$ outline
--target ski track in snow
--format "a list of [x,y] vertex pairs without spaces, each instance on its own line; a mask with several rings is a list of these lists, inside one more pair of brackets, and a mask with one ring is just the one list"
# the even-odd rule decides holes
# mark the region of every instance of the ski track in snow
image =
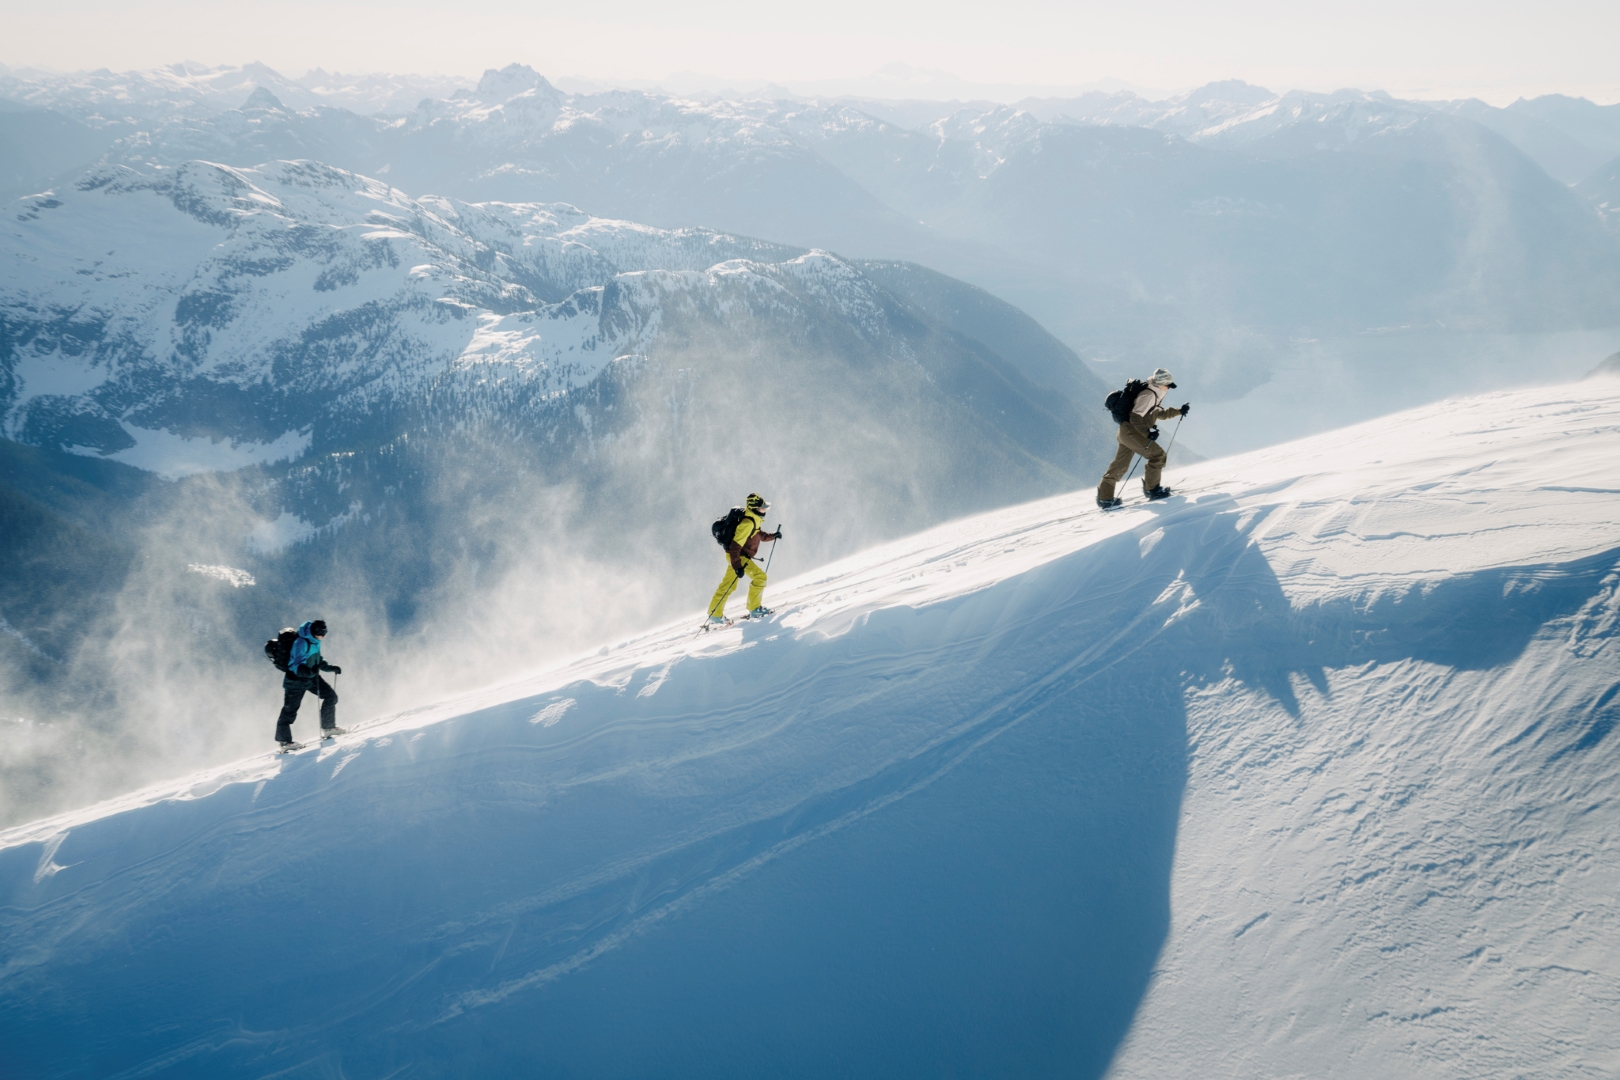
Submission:
[[[1125,1011],[1078,1035],[1062,1063],[1075,1075],[1588,1076],[1620,1069],[1620,920],[1616,916],[1614,743],[1620,664],[1612,643],[1620,608],[1620,379],[1455,400],[1279,447],[1171,472],[1187,496],[1098,514],[1088,490],[954,522],[770,586],[777,618],[700,635],[698,616],[481,692],[364,724],[340,742],[282,759],[269,754],[0,833],[0,1040],[61,1019],[49,995],[87,992],[75,973],[197,933],[258,933],[290,903],[337,922],[298,950],[272,950],[253,994],[184,964],[144,978],[239,1003],[183,1013],[167,1030],[119,997],[120,1027],[61,1075],[156,1075],[182,1067],[262,1074],[343,1051],[343,1069],[455,1062],[465,1024],[534,1023],[535,994],[565,1023],[573,980],[629,978],[608,962],[627,949],[675,948],[728,895],[787,897],[773,882],[835,842],[850,852],[949,777],[955,792],[997,761],[1041,762],[1043,739],[1094,738],[1071,795],[1006,771],[969,815],[995,821],[1005,802],[1091,807],[1072,832],[1073,921],[1141,945],[1104,997]],[[889,879],[926,855],[839,863],[880,909]],[[1125,906],[1081,899],[1090,875],[1136,882]],[[1082,845],[1119,843],[1147,861],[1086,865]],[[984,1014],[1040,1066],[1042,1047],[1008,1015]],[[980,1044],[953,1031],[927,1038],[970,1064]],[[1063,921],[1029,924],[1060,955]],[[1140,805],[1090,806],[1112,783]],[[831,1013],[859,1061],[859,1022]],[[99,992],[128,994],[144,983],[138,973]]]

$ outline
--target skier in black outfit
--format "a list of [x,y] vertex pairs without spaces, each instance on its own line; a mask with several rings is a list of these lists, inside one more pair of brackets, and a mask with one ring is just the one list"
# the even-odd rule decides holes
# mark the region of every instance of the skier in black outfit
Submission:
[[284,701],[277,724],[275,737],[283,753],[303,748],[292,740],[291,725],[296,719],[304,694],[315,692],[321,700],[320,717],[323,740],[347,731],[336,726],[335,713],[338,697],[336,690],[321,677],[322,672],[342,673],[340,667],[329,664],[321,654],[321,641],[328,631],[324,620],[315,619],[300,625],[289,656],[287,671],[283,681]]

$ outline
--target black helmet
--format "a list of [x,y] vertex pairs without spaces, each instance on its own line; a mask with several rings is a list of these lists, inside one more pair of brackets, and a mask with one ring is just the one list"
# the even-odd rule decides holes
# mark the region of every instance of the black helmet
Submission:
[[757,493],[750,493],[747,498],[746,503],[746,508],[750,511],[762,514],[768,511],[770,507],[769,502],[761,495]]
[[325,621],[321,619],[314,619],[310,625],[310,632],[313,637],[324,637],[327,632],[327,625]]

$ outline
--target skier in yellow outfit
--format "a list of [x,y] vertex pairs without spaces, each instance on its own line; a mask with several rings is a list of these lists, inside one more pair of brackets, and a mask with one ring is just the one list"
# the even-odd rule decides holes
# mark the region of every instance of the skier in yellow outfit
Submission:
[[767,580],[766,572],[753,561],[761,541],[775,541],[781,537],[780,527],[773,533],[764,532],[763,517],[770,505],[759,493],[750,493],[730,538],[725,544],[727,567],[724,577],[715,592],[708,610],[710,625],[725,625],[724,606],[744,574],[751,580],[747,600],[748,618],[758,618],[772,613],[762,605],[763,593]]

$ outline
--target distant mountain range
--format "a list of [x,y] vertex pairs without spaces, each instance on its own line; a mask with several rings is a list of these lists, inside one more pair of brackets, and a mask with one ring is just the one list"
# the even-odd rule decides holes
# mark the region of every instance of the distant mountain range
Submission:
[[295,79],[283,75],[264,64],[210,66],[187,62],[141,71],[114,72],[104,68],[87,72],[63,73],[0,68],[0,95],[26,107],[58,110],[100,127],[114,127],[189,112],[207,113],[236,108],[253,90],[263,88],[294,107],[339,106],[364,114],[404,112],[426,98],[444,97],[473,85],[471,80],[448,76],[380,73],[350,74],[314,69]]
[[[569,95],[517,64],[485,75],[480,83],[384,116],[324,103],[310,88],[254,68],[204,74],[97,75],[0,85],[16,103],[47,105],[59,115],[49,135],[16,133],[12,184],[43,184],[62,159],[89,145],[81,128],[95,126],[108,162],[174,165],[198,159],[245,167],[277,159],[312,159],[384,180],[405,190],[473,201],[568,202],[593,214],[676,228],[697,226],[860,258],[907,259],[977,284],[1022,307],[1086,355],[1160,360],[1209,352],[1218,332],[1316,336],[1399,326],[1522,332],[1620,324],[1620,233],[1604,227],[1605,181],[1620,150],[1620,107],[1549,96],[1498,109],[1476,102],[1422,104],[1359,91],[1277,94],[1239,82],[1217,83],[1159,102],[1124,91],[999,105],[760,98],[701,101],[633,90]],[[388,100],[395,84],[379,76],[366,105]],[[112,100],[132,102],[125,117],[110,117]],[[16,113],[0,116],[0,128],[25,126]]]

